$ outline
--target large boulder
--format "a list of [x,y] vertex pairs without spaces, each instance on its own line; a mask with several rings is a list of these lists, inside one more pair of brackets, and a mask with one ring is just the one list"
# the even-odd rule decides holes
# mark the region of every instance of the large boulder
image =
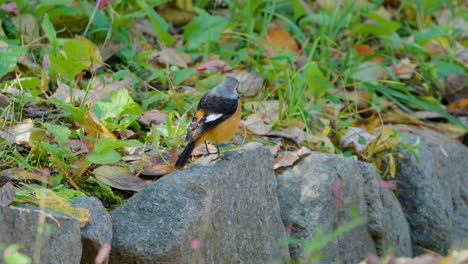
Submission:
[[79,264],[81,259],[82,247],[80,233],[80,224],[78,220],[64,215],[52,215],[38,209],[23,208],[15,207],[0,207],[0,263],[3,263],[3,252],[5,248],[12,244],[20,244],[22,247],[21,252],[32,258],[37,254],[38,258],[34,263],[61,264]]
[[114,222],[114,230],[110,263],[230,263],[266,263],[288,256],[287,246],[282,246],[277,242],[284,236],[284,228],[280,218],[276,189],[276,181],[273,169],[273,157],[269,150],[256,143],[250,143],[238,149],[224,153],[224,159],[213,163],[198,162],[192,167],[169,174],[130,198],[125,204],[111,212]]
[[81,233],[83,249],[82,253],[81,264],[95,263],[95,259],[99,251],[106,246],[110,247],[112,240],[112,220],[110,215],[104,207],[99,199],[92,197],[86,197],[82,196],[74,198],[74,206],[84,208],[90,210],[90,219],[86,225],[81,229]]
[[[285,225],[291,227],[291,237],[307,241],[308,246],[317,249],[324,248],[320,251],[327,256],[323,263],[357,263],[369,254],[377,254],[382,255],[391,252],[401,256],[412,256],[408,224],[397,201],[391,193],[386,189],[379,187],[380,179],[375,169],[371,165],[338,155],[314,152],[293,167],[285,170],[277,175],[278,183],[278,195],[282,219]],[[330,234],[342,226],[353,221],[351,216],[356,209],[359,215],[367,218],[367,222],[359,226],[330,239],[326,246],[327,238],[314,236],[322,231],[326,234]],[[308,252],[304,243],[289,245],[291,258],[298,259],[308,259],[318,252]]]
[[468,235],[468,148],[461,143],[450,143],[433,140],[437,138],[448,140],[443,135],[430,131],[424,131],[430,138],[420,136],[402,131],[403,143],[412,144],[419,142],[418,152],[419,160],[413,155],[409,153],[405,154],[406,159],[399,163],[398,181],[400,188],[398,196],[402,204],[410,226],[413,245],[415,249],[422,248],[430,249],[444,255],[449,248],[460,248]]

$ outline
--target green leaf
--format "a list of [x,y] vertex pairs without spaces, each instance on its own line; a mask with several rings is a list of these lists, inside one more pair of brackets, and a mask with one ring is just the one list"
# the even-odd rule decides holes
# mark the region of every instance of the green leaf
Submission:
[[332,83],[325,77],[316,62],[311,62],[307,67],[305,71],[305,78],[307,83],[312,90],[315,98],[316,101],[320,95],[327,90],[333,87]]
[[55,44],[57,40],[56,33],[56,32],[53,25],[49,19],[49,18],[48,14],[45,14],[43,20],[41,24],[43,30],[50,43]]
[[195,46],[199,46],[204,43],[208,43],[219,39],[226,28],[229,24],[229,21],[225,18],[221,16],[213,16],[209,14],[205,11],[196,7],[195,9],[199,16],[193,18],[191,22],[185,26],[184,37],[185,41],[190,42],[191,45]]
[[113,129],[122,129],[126,128],[139,118],[142,112],[141,107],[132,99],[130,95],[126,89],[121,89],[116,93],[112,92],[110,96],[110,102],[97,102],[93,107],[93,111],[99,119],[105,123],[106,127],[109,127]]
[[52,133],[59,144],[59,145],[63,147],[69,138],[71,134],[71,130],[68,128],[64,126],[57,125],[49,123],[42,123],[43,127],[47,129],[48,132]]
[[365,16],[370,19],[376,22],[376,24],[362,23],[356,25],[352,27],[352,31],[358,34],[366,34],[379,36],[382,35],[391,35],[395,33],[400,28],[400,24],[396,22],[388,20],[376,14],[372,13]]
[[192,69],[182,69],[177,71],[176,71],[173,76],[174,76],[174,80],[173,84],[177,86],[178,85],[179,85],[189,77],[196,72]]
[[17,46],[10,46],[5,50],[0,52],[0,78],[6,74],[15,70],[18,56],[23,53],[26,52],[26,48],[22,48]]
[[142,143],[136,140],[119,140],[115,141],[111,138],[106,138],[98,141],[95,146],[92,153],[85,158],[92,163],[99,164],[107,164],[114,163],[119,161],[121,157],[119,153],[114,149],[122,147],[142,147],[143,145]]
[[432,60],[431,63],[434,63],[432,64],[436,65],[438,74],[440,78],[445,79],[448,75],[456,73],[461,74],[465,74],[465,69],[459,65],[448,62],[437,60]]
[[99,50],[93,43],[85,38],[81,37],[77,39],[69,39],[64,41],[63,49],[59,51],[53,53],[49,56],[51,63],[51,72],[57,74],[61,74],[69,80],[73,80],[76,75],[77,74],[86,69],[99,64],[103,62],[100,55]]
[[433,39],[444,36],[448,36],[449,29],[445,26],[439,26],[431,25],[430,27],[418,32],[414,34],[414,41],[418,44],[423,46]]

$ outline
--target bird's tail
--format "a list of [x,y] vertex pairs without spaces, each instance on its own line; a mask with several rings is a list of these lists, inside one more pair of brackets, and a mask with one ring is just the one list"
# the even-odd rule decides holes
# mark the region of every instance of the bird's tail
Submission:
[[175,165],[176,168],[183,168],[184,166],[187,162],[189,158],[195,147],[195,142],[192,142],[188,144],[180,155]]

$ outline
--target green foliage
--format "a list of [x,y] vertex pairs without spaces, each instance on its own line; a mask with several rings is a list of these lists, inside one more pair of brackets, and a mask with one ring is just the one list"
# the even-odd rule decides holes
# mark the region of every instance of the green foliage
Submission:
[[118,140],[116,141],[111,138],[106,138],[98,141],[95,146],[92,153],[85,158],[90,162],[98,164],[109,164],[118,162],[121,158],[121,156],[115,149],[123,147],[142,147],[143,144],[136,140]]
[[199,15],[192,20],[185,28],[184,35],[184,39],[193,47],[198,47],[204,43],[209,43],[218,39],[221,37],[221,34],[226,28],[229,24],[229,21],[225,18],[220,16],[216,16],[210,15],[205,11],[201,9],[196,8],[196,10]]
[[97,117],[107,125],[105,126],[114,130],[117,129],[124,129],[132,125],[140,116],[142,112],[141,106],[133,100],[130,95],[126,89],[122,89],[117,92],[112,92],[110,95],[110,102],[98,102],[94,105],[93,110]]
[[3,257],[4,261],[8,264],[16,264],[20,263],[23,264],[27,264],[31,263],[31,259],[27,256],[18,251],[22,248],[20,244],[12,244],[7,247],[4,251]]

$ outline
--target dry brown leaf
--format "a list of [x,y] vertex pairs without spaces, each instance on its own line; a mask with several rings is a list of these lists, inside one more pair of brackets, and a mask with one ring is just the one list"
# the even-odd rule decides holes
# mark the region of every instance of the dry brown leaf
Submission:
[[202,71],[206,73],[218,72],[222,73],[231,71],[232,70],[231,66],[227,63],[221,60],[217,59],[215,59],[202,64],[196,68],[196,71]]
[[46,168],[33,168],[31,173],[23,168],[17,167],[19,168],[14,168],[5,170],[1,172],[0,171],[0,175],[6,176],[14,179],[21,180],[34,180],[45,183],[52,184],[53,182],[48,169]]
[[208,153],[204,144],[199,144],[194,150],[192,153],[193,156],[202,156],[216,153],[217,151],[216,147],[215,146],[211,144],[207,144],[208,148]]
[[89,152],[88,148],[84,141],[75,139],[71,140],[68,140],[65,145],[72,151],[73,155],[77,156],[83,154],[89,153]]
[[138,192],[152,183],[151,181],[146,181],[139,178],[133,175],[127,168],[114,166],[109,166],[105,165],[95,169],[93,172],[94,176],[100,181],[114,188],[124,190],[134,191]]
[[391,69],[394,74],[400,79],[411,79],[412,76],[415,71],[417,64],[410,63],[410,60],[407,58],[403,59],[402,59],[400,63],[392,65]]
[[260,114],[261,116],[266,122],[271,123],[278,121],[279,117],[279,101],[277,100],[267,100],[263,101],[258,101],[246,102],[245,104],[246,108],[250,108],[254,114],[255,113]]
[[167,122],[168,118],[168,114],[165,112],[155,109],[152,110],[143,112],[141,117],[138,119],[138,123],[143,126],[149,127],[153,124],[163,124]]
[[281,148],[281,143],[280,141],[275,144],[276,145],[271,146],[267,146],[268,150],[269,149],[273,156],[276,156],[280,150]]
[[346,129],[345,135],[340,138],[340,144],[344,147],[350,147],[354,145],[354,147],[358,153],[362,153],[367,147],[371,142],[377,138],[376,136],[371,134],[366,130],[362,128],[358,127],[348,127],[347,131]]
[[347,99],[357,106],[358,109],[366,109],[369,107],[369,103],[373,97],[373,95],[361,89],[355,89],[350,91],[346,90],[345,90],[341,92],[345,95]]
[[452,103],[459,100],[464,98],[468,98],[468,76],[467,76],[463,74],[455,74],[457,73],[448,75],[445,81],[445,93],[444,95],[448,102]]
[[9,182],[8,182],[2,186],[0,184],[0,206],[4,206],[3,207],[10,205],[13,202],[15,194],[14,186]]
[[153,58],[159,63],[164,65],[168,64],[169,65],[173,65],[177,66],[181,68],[187,68],[188,66],[192,61],[192,60],[191,56],[181,51],[176,48],[170,47],[163,47],[162,50],[149,55],[149,58]]
[[109,40],[105,42],[105,46],[101,45],[99,47],[100,52],[102,59],[102,61],[106,61],[115,54],[126,47],[125,45],[119,42],[111,40]]
[[309,149],[305,147],[301,147],[300,149],[294,152],[290,151],[287,151],[279,153],[274,162],[274,169],[276,170],[280,168],[282,168],[289,167],[293,165],[299,160],[305,156],[309,155],[312,151]]
[[359,127],[364,129],[371,133],[373,133],[376,128],[381,124],[381,122],[378,115],[376,114],[372,114],[370,117],[363,119],[356,120],[350,123],[350,126],[355,127]]
[[267,57],[272,57],[280,52],[284,52],[293,51],[297,55],[299,55],[299,48],[296,42],[289,33],[279,26],[274,24],[269,24],[268,26],[269,30],[268,34],[262,39],[269,44],[262,43],[263,48],[267,54]]
[[264,82],[263,78],[260,74],[243,70],[236,70],[231,73],[227,74],[227,76],[231,76],[239,80],[239,86],[237,90],[243,96],[254,96],[258,94],[261,90],[263,87],[263,82]]
[[141,174],[149,176],[162,176],[176,170],[171,164],[175,164],[178,157],[176,149],[162,153],[163,157],[160,155],[155,155],[149,156],[145,158],[141,161],[142,163],[142,167]]
[[262,119],[262,115],[258,113],[253,113],[255,114],[250,115],[244,120],[241,122],[243,126],[255,134],[259,135],[263,135],[269,133],[273,125],[269,124],[266,124],[264,119]]
[[468,98],[464,98],[457,101],[451,103],[448,107],[448,112],[452,114],[464,115],[468,115]]
[[293,141],[296,145],[300,145],[302,142],[306,140],[306,134],[304,130],[300,128],[294,127],[293,128],[289,128],[284,130],[285,131],[271,131],[267,133],[263,134],[258,134],[264,136],[276,137],[280,137]]
[[90,219],[91,214],[89,210],[84,208],[79,208],[73,207],[71,203],[67,200],[57,195],[54,191],[47,189],[36,189],[36,198],[41,206],[61,212],[72,217],[76,219],[80,222],[80,226],[83,228]]
[[66,84],[60,81],[60,79],[57,79],[57,88],[53,95],[51,96],[54,98],[60,99],[67,103],[71,103],[71,98],[73,95],[74,102],[81,103],[84,99],[86,95],[86,91],[75,88],[72,89],[72,95],[70,92],[70,87]]
[[2,131],[0,131],[0,138],[8,142],[13,142],[16,144],[26,146],[30,146],[29,143],[34,124],[34,123],[30,118],[23,120],[23,122],[17,124],[6,130]]

